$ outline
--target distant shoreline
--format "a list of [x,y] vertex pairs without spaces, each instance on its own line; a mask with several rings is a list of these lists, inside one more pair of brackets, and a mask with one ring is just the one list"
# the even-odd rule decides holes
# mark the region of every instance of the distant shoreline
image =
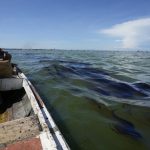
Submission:
[[135,52],[150,52],[150,48],[149,50],[138,50],[124,49],[117,49],[111,50],[105,49],[107,50],[102,49],[104,50],[89,49],[57,49],[53,48],[55,49],[50,49],[36,48],[33,49],[31,48],[26,49],[28,48],[4,48],[2,49],[9,50],[28,50],[26,51],[31,50],[45,50],[43,51],[48,50],[53,51],[57,50],[61,50],[76,51],[101,51],[105,52],[103,51],[109,52],[107,51],[116,52],[128,52],[126,51]]
[[25,48],[2,48],[6,50],[57,50],[55,49],[45,49],[41,48],[41,49],[40,48],[36,49],[28,48],[29,49]]

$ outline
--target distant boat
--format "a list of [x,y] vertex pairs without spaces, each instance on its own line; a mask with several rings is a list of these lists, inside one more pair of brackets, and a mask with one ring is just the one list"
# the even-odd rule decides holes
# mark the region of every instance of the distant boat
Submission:
[[45,107],[45,105],[37,92],[34,87],[25,75],[16,67],[15,67],[17,74],[12,77],[8,78],[0,78],[0,149],[5,150],[23,150],[21,149],[28,150],[69,150],[69,147],[55,123],[52,117]]

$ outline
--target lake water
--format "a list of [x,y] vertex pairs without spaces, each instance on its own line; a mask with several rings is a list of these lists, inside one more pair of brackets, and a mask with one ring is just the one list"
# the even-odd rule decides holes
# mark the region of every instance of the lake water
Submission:
[[18,64],[19,66],[35,86],[43,99],[48,109],[64,136],[71,149],[78,150],[80,149],[85,150],[128,150],[132,149],[139,150],[146,150],[150,149],[150,52],[140,52],[94,51],[83,51],[51,50],[9,50],[13,57],[13,62]]

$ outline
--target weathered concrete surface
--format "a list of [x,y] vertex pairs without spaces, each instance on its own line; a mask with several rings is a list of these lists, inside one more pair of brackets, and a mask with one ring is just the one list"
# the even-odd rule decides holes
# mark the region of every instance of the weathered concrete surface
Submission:
[[34,116],[27,117],[11,121],[3,123],[0,124],[0,145],[12,143],[18,141],[25,139],[27,139],[33,137],[34,137],[39,134],[40,129],[39,126],[39,122],[37,116],[34,115]]

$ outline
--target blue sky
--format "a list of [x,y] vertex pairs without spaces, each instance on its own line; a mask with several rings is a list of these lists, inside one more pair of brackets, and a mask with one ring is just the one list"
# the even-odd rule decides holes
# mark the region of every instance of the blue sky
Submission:
[[70,49],[115,49],[150,49],[150,0],[0,0],[0,47],[5,47],[12,48],[10,47],[21,48],[47,48]]

